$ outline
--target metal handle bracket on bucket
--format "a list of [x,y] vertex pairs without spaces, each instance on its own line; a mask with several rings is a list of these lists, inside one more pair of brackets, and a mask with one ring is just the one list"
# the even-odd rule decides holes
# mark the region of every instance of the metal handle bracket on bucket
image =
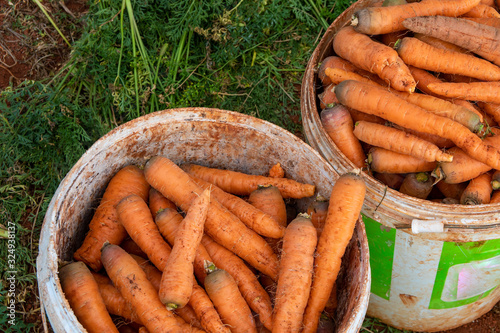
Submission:
[[411,223],[411,229],[414,234],[424,233],[435,232],[444,232],[444,222],[441,220],[425,220],[413,219]]

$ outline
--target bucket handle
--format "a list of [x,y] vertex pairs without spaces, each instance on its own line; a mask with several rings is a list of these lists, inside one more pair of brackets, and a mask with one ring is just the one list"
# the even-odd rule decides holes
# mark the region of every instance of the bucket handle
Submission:
[[433,233],[437,232],[439,233],[444,232],[444,222],[441,220],[425,220],[413,219],[411,223],[411,229],[414,234],[425,233]]

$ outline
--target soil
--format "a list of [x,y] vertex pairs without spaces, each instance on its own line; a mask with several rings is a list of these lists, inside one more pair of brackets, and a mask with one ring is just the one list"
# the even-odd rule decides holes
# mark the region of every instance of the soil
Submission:
[[[61,67],[68,58],[70,50],[60,35],[54,28],[40,9],[32,0],[0,0],[0,7],[2,11],[0,15],[0,91],[10,86],[16,87],[25,80],[39,80],[50,79]],[[81,19],[88,9],[85,0],[68,0],[64,2],[60,1],[43,2],[46,9],[64,35],[70,43],[78,38],[82,23]],[[437,333],[500,333],[500,302],[491,311],[474,321],[458,328]],[[26,302],[27,306],[24,310],[26,322],[36,323],[37,327],[41,327],[41,318],[37,310],[39,303],[36,293],[36,286],[33,286],[33,292],[27,292],[32,299]],[[300,119],[292,119],[298,123],[300,123]],[[27,230],[32,226],[26,225]]]

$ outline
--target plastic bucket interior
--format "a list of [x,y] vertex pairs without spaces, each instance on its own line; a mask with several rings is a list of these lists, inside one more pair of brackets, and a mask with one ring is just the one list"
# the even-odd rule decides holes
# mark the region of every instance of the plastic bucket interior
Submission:
[[[500,204],[472,206],[458,205],[445,205],[411,197],[386,187],[363,171],[368,190],[362,212],[368,236],[372,276],[371,293],[367,315],[378,318],[396,328],[429,332],[450,329],[468,323],[488,312],[500,299]],[[356,168],[335,145],[321,125],[318,96],[322,91],[322,86],[315,71],[323,59],[334,54],[332,41],[337,31],[342,27],[349,24],[352,15],[357,9],[381,3],[373,0],[362,0],[353,4],[332,23],[323,36],[309,61],[303,78],[301,96],[301,109],[304,132],[309,144],[328,160],[340,175]],[[423,232],[430,227],[433,232]]]
[[[91,216],[111,176],[124,166],[131,164],[142,165],[152,156],[163,155],[177,163],[186,162],[197,163],[207,166],[225,168],[255,174],[264,174],[277,162],[281,163],[288,176],[298,181],[316,185],[318,194],[328,197],[332,187],[338,176],[332,167],[311,147],[284,129],[265,121],[238,113],[216,109],[198,108],[187,108],[160,111],[141,117],[120,126],[101,138],[84,154],[63,179],[51,201],[43,223],[37,261],[37,272],[40,300],[54,332],[86,332],[77,320],[63,294],[58,277],[58,267],[61,261],[71,261],[73,252],[80,246],[86,233]],[[354,235],[346,251],[338,283],[338,310],[336,316],[337,332],[358,332],[363,322],[368,304],[371,280],[367,239],[364,226],[360,217],[357,223]],[[298,200],[297,205],[301,211],[307,206],[309,200]]]

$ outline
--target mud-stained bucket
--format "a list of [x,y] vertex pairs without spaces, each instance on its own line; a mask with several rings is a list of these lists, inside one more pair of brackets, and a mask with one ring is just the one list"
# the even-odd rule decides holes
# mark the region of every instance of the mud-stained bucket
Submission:
[[[411,197],[385,187],[367,174],[363,173],[368,189],[362,213],[368,235],[372,276],[371,293],[367,316],[378,318],[396,328],[428,332],[451,329],[470,322],[488,312],[500,299],[500,204],[473,206],[440,204]],[[348,24],[354,11],[381,1],[362,1],[355,3],[336,19],[325,33],[310,59],[303,78],[301,96],[302,123],[308,143],[323,155],[340,174],[357,168],[339,150],[322,127],[319,112],[318,94],[322,92],[321,83],[318,79],[315,71],[323,59],[334,54],[332,40],[338,29]]]
[[[281,163],[289,178],[316,185],[319,194],[328,197],[338,175],[331,166],[313,149],[295,136],[281,128],[265,121],[238,113],[216,109],[196,108],[186,108],[161,111],[144,116],[118,127],[97,141],[79,160],[62,181],[51,201],[42,228],[37,265],[37,271],[40,299],[54,332],[84,332],[63,294],[58,276],[58,266],[61,261],[69,261],[83,240],[92,214],[111,176],[124,166],[130,164],[142,165],[152,156],[163,155],[177,163],[186,162],[197,163],[207,166],[225,168],[255,174],[264,174],[277,162]],[[358,332],[363,322],[368,304],[370,291],[370,272],[367,239],[364,226],[360,218],[345,255],[338,283],[338,309],[336,317],[336,332]],[[302,209],[309,203],[305,200],[299,200],[296,205]]]

